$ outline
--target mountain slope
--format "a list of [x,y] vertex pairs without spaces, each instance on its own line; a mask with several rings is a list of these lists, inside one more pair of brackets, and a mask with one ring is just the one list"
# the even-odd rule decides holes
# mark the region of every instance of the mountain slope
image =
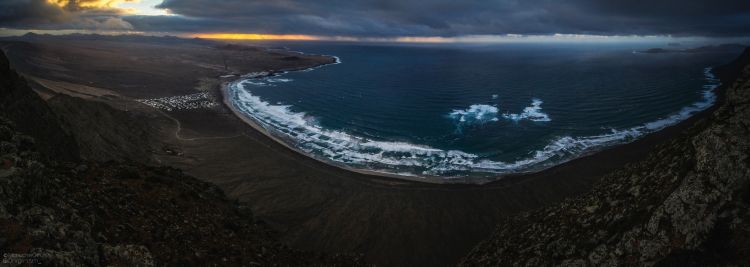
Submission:
[[[102,163],[78,159],[76,137],[63,134],[63,127],[51,108],[8,66],[1,52],[0,57],[5,63],[0,70],[3,107],[0,111],[0,249],[3,253],[3,264],[40,264],[44,266],[344,266],[361,265],[358,258],[345,255],[327,255],[296,250],[279,243],[275,233],[261,221],[254,219],[249,209],[228,199],[218,187],[183,174],[180,170],[167,167],[143,165],[126,161]],[[112,125],[92,123],[103,118],[113,124],[132,125],[131,118],[121,116],[103,105],[91,104],[78,111],[72,106],[63,106],[82,120],[92,121],[91,126],[105,128]],[[116,129],[92,129],[96,133],[110,133]],[[31,130],[35,135],[27,135],[20,130]]]
[[136,161],[144,163],[152,163],[152,155],[154,150],[158,148],[157,135],[160,129],[148,123],[154,119],[135,111],[128,112],[115,109],[104,103],[70,96],[63,94],[58,94],[48,100],[48,104],[61,120],[61,126],[66,130],[75,134],[73,136],[80,151],[81,158],[103,162],[112,160],[117,161]]
[[[49,156],[69,160],[75,160],[79,158],[78,149],[72,135],[61,127],[60,120],[50,109],[38,95],[28,88],[26,80],[11,69],[7,57],[2,53],[0,53],[0,110],[6,117],[14,122],[18,130],[38,139],[40,151]],[[27,120],[31,117],[35,118],[35,120]]]

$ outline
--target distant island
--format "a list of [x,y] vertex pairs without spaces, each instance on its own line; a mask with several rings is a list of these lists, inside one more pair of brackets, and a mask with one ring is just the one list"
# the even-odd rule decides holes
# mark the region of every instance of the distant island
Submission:
[[[702,46],[695,48],[682,49],[666,48],[653,48],[642,50],[634,51],[637,53],[658,54],[661,53],[695,53],[718,52],[725,52],[742,51],[747,45],[732,43],[728,44],[712,45]],[[671,47],[676,47],[681,45],[678,43],[669,43],[668,45]]]

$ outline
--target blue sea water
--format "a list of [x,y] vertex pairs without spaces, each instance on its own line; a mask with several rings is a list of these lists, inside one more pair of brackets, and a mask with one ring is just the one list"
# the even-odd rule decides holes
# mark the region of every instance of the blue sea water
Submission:
[[228,85],[228,94],[236,108],[274,134],[305,153],[333,164],[394,174],[450,178],[461,177],[496,177],[502,174],[526,172],[540,170],[606,147],[627,142],[682,120],[714,103],[716,98],[712,91],[718,84],[709,68],[727,62],[737,55],[730,53],[695,53],[645,54],[635,53],[632,45],[512,44],[481,46],[421,46],[309,43],[288,45],[292,50],[338,56],[342,63],[264,78],[238,80]]

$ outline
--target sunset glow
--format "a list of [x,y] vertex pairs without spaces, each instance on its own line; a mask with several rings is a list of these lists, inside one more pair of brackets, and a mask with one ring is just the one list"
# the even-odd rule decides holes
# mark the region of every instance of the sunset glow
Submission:
[[65,7],[72,6],[78,8],[111,8],[122,2],[126,2],[128,1],[116,0],[96,0],[80,1],[58,0],[47,0],[48,3],[56,5],[60,7]]
[[118,14],[131,15],[168,16],[172,15],[165,9],[156,8],[156,6],[162,2],[161,0],[80,0],[76,1],[68,0],[46,0],[48,4],[54,5],[62,9],[71,10],[84,10],[101,9],[115,12]]
[[190,35],[193,37],[209,39],[216,39],[239,40],[322,40],[323,38],[316,36],[309,35],[283,34],[261,34],[239,33],[201,33]]
[[196,33],[184,35],[185,37],[211,39],[238,40],[277,40],[300,41],[319,41],[352,42],[393,43],[516,43],[539,42],[631,42],[658,41],[672,41],[672,42],[693,40],[690,38],[675,38],[660,36],[614,36],[571,34],[535,35],[519,35],[515,34],[497,35],[473,35],[446,37],[436,36],[404,36],[382,37],[332,36],[292,34],[268,34],[246,33]]

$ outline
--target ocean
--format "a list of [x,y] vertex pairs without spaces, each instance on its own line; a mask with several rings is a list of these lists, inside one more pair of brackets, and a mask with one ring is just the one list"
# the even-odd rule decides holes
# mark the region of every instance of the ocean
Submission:
[[633,52],[646,46],[608,44],[586,45],[574,44],[510,44],[461,46],[439,45],[401,45],[334,43],[286,43],[290,50],[337,56],[341,63],[268,77],[238,79],[228,86],[227,93],[234,107],[288,144],[311,156],[339,166],[406,176],[427,176],[448,179],[494,178],[506,174],[538,171],[610,146],[626,143],[680,121],[712,105],[717,100],[712,90],[719,85],[710,68],[725,63],[735,57],[734,53],[677,53],[647,54]]

